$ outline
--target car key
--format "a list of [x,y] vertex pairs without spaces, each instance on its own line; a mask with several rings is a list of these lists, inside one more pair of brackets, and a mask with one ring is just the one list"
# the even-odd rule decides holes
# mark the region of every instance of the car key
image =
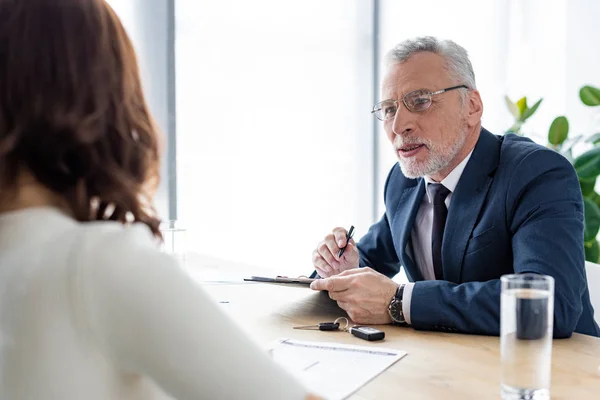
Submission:
[[339,328],[339,323],[333,322],[323,322],[315,325],[311,325],[294,327],[294,329],[317,329],[323,331],[329,331],[338,330]]
[[385,335],[385,332],[379,330],[371,327],[363,326],[354,326],[349,329],[351,334],[355,336],[364,340],[371,341],[376,341],[384,339]]

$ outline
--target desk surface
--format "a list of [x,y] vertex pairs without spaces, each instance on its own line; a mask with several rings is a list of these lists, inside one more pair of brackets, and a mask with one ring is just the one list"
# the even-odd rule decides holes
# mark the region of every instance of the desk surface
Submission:
[[[259,344],[265,345],[279,338],[292,338],[301,340],[327,341],[360,345],[389,347],[407,351],[408,355],[360,390],[351,398],[357,400],[394,398],[413,399],[499,399],[500,357],[499,338],[460,334],[416,331],[412,329],[386,325],[377,327],[386,332],[386,339],[376,344],[361,340],[345,332],[329,332],[293,330],[293,326],[333,320],[346,314],[324,293],[314,292],[307,288],[299,287],[285,287],[267,284],[241,283],[206,283],[202,285],[217,301],[226,302],[221,304]],[[576,334],[571,339],[553,341],[551,396],[553,400],[596,399],[600,397],[600,339]]]

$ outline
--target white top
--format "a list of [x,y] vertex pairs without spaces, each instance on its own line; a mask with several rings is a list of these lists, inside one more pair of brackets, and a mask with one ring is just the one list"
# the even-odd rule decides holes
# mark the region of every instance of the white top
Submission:
[[193,282],[172,257],[159,251],[148,228],[138,224],[128,227],[116,222],[79,223],[52,208],[35,208],[0,215],[0,400],[110,400],[284,399],[303,399],[307,393],[300,384],[280,368],[226,316],[200,286]]
[[[433,205],[433,200],[429,183],[439,183],[432,180],[428,177],[425,177],[426,193],[423,198],[415,219],[411,236],[414,253],[414,260],[425,280],[436,280],[433,264],[432,247]],[[446,207],[449,209],[452,196],[463,172],[472,154],[472,150],[459,165],[457,165],[440,183],[448,189],[450,193],[445,200]],[[409,283],[404,287],[402,309],[407,323],[411,324],[410,313],[411,297],[414,283]]]

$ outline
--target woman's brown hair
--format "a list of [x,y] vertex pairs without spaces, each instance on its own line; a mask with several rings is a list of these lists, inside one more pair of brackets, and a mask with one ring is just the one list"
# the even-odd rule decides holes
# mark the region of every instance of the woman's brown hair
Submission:
[[159,221],[150,200],[158,182],[159,158],[158,133],[143,96],[136,56],[132,44],[116,14],[104,0],[0,0],[0,198],[15,189],[20,172],[25,169],[40,183],[64,199],[78,221],[100,220],[106,218],[123,222],[138,221],[146,224],[160,238]]

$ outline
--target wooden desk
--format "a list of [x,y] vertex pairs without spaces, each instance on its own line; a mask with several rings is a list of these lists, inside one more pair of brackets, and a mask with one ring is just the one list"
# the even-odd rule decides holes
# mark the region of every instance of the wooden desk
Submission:
[[[376,344],[361,340],[345,332],[329,332],[292,330],[293,326],[333,320],[346,314],[324,293],[314,292],[307,288],[285,287],[266,284],[241,282],[237,284],[202,284],[216,300],[230,302],[221,304],[259,344],[265,345],[276,339],[286,337],[301,340],[327,341],[372,346],[389,347],[407,351],[408,355],[352,396],[355,400],[378,399],[500,399],[500,346],[498,337],[491,337],[420,331],[387,325],[377,327],[386,332],[386,339]],[[579,400],[600,398],[600,339],[576,334],[572,338],[553,342],[551,399],[556,400]]]

